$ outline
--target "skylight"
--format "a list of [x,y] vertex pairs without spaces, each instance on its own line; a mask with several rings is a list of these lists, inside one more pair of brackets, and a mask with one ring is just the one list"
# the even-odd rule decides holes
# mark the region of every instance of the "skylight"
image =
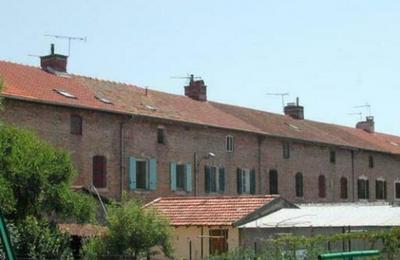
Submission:
[[109,104],[113,104],[112,101],[107,98],[98,96],[96,96],[94,97],[104,103]]
[[54,91],[55,91],[59,94],[63,96],[68,98],[77,99],[77,97],[70,93],[64,90],[54,89]]
[[296,131],[300,131],[301,130],[298,126],[285,122],[286,125],[296,130]]
[[157,110],[157,108],[150,105],[145,105],[146,108],[150,110],[155,111]]
[[397,143],[393,141],[389,141],[390,144],[394,146],[400,146],[400,144]]

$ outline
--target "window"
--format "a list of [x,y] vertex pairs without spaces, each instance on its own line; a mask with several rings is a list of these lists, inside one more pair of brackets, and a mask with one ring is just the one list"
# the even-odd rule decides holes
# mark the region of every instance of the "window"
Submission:
[[278,194],[278,172],[275,170],[270,170],[269,173],[269,193],[272,194]]
[[229,152],[233,152],[234,148],[234,140],[233,136],[229,135],[227,136],[226,137],[226,151]]
[[358,179],[357,183],[358,195],[358,199],[369,199],[369,180],[364,177],[362,177]]
[[330,163],[335,164],[336,162],[336,152],[334,151],[330,151]]
[[205,166],[205,192],[208,193],[214,193],[218,192],[220,193],[224,193],[225,187],[225,169],[222,167],[209,166]]
[[348,194],[347,179],[346,177],[342,177],[340,180],[340,198],[342,199],[346,199],[348,198]]
[[303,185],[303,174],[299,172],[295,175],[295,187],[296,197],[302,197],[304,196]]
[[374,168],[374,159],[372,155],[370,155],[368,160],[369,162],[369,168]]
[[54,91],[63,96],[69,98],[76,99],[78,98],[74,95],[64,90],[54,89]]
[[156,190],[157,184],[157,163],[156,159],[147,159],[149,160],[141,159],[137,159],[131,156],[129,159],[129,186],[131,190],[141,189],[146,190]]
[[376,192],[376,199],[379,200],[386,200],[387,198],[387,188],[386,181],[382,179],[377,179],[375,184]]
[[191,165],[190,163],[182,164],[178,164],[174,162],[170,162],[170,187],[172,191],[184,191],[191,192],[192,190],[192,180]]
[[290,146],[289,142],[284,142],[282,143],[283,151],[283,158],[287,159],[290,158]]
[[396,181],[395,184],[395,199],[400,199],[400,181]]
[[326,179],[324,175],[320,175],[318,179],[318,184],[319,190],[318,188],[319,193],[319,197],[321,198],[325,198],[326,196]]
[[237,190],[238,194],[255,194],[255,171],[253,168],[252,170],[246,169],[237,168]]
[[106,158],[103,156],[94,156],[93,159],[93,170],[92,174],[93,174],[92,178],[92,182],[95,187],[98,188],[106,188],[107,184],[106,179]]
[[164,128],[159,128],[161,127],[157,128],[157,143],[160,144],[165,144],[165,139]]
[[71,115],[70,118],[70,133],[74,135],[82,135],[82,120],[81,116],[77,115]]
[[227,244],[228,236],[228,230],[226,229],[218,229],[216,230],[210,230],[209,233],[210,238],[209,243],[209,254],[211,255],[215,255],[223,253],[228,251],[228,242]]

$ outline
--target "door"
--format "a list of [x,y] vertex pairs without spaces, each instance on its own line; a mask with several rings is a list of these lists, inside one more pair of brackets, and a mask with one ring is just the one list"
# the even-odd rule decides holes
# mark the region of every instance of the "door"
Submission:
[[209,233],[210,238],[209,239],[209,251],[210,255],[213,255],[223,253],[228,251],[228,245],[227,241],[228,237],[228,230],[224,229],[217,229],[215,230],[210,230]]

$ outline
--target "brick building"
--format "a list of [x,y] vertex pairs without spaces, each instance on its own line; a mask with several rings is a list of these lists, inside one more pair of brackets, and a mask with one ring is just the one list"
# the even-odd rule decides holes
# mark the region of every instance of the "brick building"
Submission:
[[163,196],[192,196],[254,194],[279,194],[293,202],[337,202],[367,200],[382,200],[393,201],[400,198],[400,137],[375,132],[373,118],[369,117],[354,128],[312,121],[304,119],[303,107],[298,103],[292,103],[285,107],[285,116],[252,109],[208,101],[205,81],[192,79],[184,91],[185,95],[175,95],[130,85],[66,73],[67,57],[55,53],[53,48],[51,54],[41,58],[41,68],[0,61],[0,74],[4,82],[2,120],[34,131],[40,136],[59,147],[69,150],[79,174],[76,185],[94,184],[102,195],[119,198],[124,189],[131,195],[147,201]]

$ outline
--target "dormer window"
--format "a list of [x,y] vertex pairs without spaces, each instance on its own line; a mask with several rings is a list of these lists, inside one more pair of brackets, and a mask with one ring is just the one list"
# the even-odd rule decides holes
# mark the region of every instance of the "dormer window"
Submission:
[[64,90],[54,89],[54,91],[63,96],[69,98],[73,99],[77,99],[77,97],[70,93]]
[[229,152],[233,152],[234,150],[234,137],[232,135],[228,135],[227,137],[226,135],[226,151]]

